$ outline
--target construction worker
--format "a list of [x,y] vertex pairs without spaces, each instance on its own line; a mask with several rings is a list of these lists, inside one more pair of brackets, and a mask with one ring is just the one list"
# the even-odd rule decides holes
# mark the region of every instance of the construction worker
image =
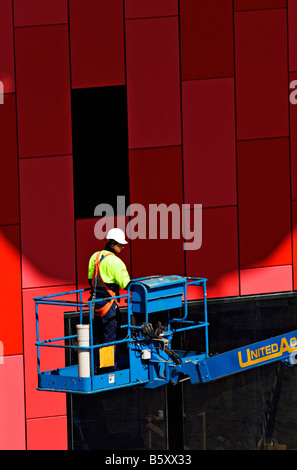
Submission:
[[[88,272],[88,276],[89,282],[92,288],[91,293],[91,299],[102,299],[119,295],[119,288],[126,289],[130,281],[130,277],[123,261],[117,256],[128,242],[126,241],[124,232],[118,228],[114,228],[108,231],[106,238],[107,240],[104,250],[96,252],[92,255],[89,261]],[[110,299],[103,301],[95,302],[94,321],[94,345],[98,344],[114,342],[117,338],[117,331],[120,318],[120,311],[118,305],[118,299]],[[95,372],[98,372],[99,364],[99,351],[97,347],[94,350],[94,360]],[[113,370],[117,370],[116,358]]]

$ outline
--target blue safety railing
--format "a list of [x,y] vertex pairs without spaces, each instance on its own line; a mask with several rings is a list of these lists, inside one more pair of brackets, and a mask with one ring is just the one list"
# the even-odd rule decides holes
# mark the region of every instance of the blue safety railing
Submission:
[[[127,289],[127,294],[120,295],[116,297],[90,300],[83,300],[83,294],[91,289],[83,289],[70,291],[49,295],[34,298],[35,303],[36,323],[36,335],[37,357],[38,375],[42,375],[41,366],[41,358],[40,351],[42,347],[51,347],[78,350],[84,349],[90,351],[91,378],[91,391],[95,391],[97,385],[94,381],[94,349],[112,345],[127,343],[129,348],[134,347],[136,342],[142,338],[142,332],[149,322],[150,318],[149,295],[151,291],[145,284],[148,280],[160,280],[159,276],[147,278],[140,278],[132,280]],[[168,312],[168,323],[167,330],[163,333],[170,341],[173,334],[198,328],[205,328],[205,357],[209,356],[208,333],[207,304],[206,279],[202,278],[186,277],[182,278],[178,277],[182,284],[184,315],[180,318],[170,318]],[[40,340],[39,322],[40,308],[43,305],[73,307],[77,309],[80,324],[88,322],[90,330],[90,347],[83,347],[72,344],[65,344],[78,338],[74,335],[65,336],[43,340]],[[113,299],[126,299],[127,303],[127,323],[120,327],[127,330],[127,336],[123,339],[110,343],[94,344],[93,320],[94,316],[94,304],[102,300],[107,301]],[[203,304],[204,316],[203,321],[193,321],[188,319],[188,307],[187,288],[190,286],[201,286],[203,289]],[[143,310],[144,322],[140,325],[133,324],[132,318],[138,315],[133,311],[133,290],[136,286],[143,290]],[[158,295],[158,286],[156,295],[157,303],[156,308],[158,308],[158,301],[162,302],[162,306],[171,302],[171,295],[163,294]],[[65,299],[66,296],[76,298],[69,300]]]

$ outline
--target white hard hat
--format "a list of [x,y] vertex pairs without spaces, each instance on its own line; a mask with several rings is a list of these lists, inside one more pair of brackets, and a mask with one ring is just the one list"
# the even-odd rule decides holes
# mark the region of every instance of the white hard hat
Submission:
[[125,235],[123,231],[121,229],[117,228],[113,228],[109,230],[106,237],[109,240],[114,240],[118,243],[122,244],[126,244],[128,243],[125,239]]

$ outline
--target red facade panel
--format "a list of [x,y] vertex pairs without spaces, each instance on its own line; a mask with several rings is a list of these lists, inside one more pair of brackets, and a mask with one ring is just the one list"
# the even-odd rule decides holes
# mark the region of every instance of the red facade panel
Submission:
[[175,16],[170,18],[162,18],[126,21],[126,53],[127,75],[128,123],[129,149],[180,145],[181,141],[180,91],[179,49],[178,20]]
[[285,8],[287,5],[287,0],[234,0],[234,11],[255,10],[270,9],[281,8]]
[[[238,251],[237,212],[237,207],[226,207],[224,208],[207,208],[202,210],[202,244],[199,250],[186,252],[186,270],[187,276],[204,277],[208,279],[207,288],[208,298],[226,297],[239,295]],[[195,289],[191,289],[189,293],[191,298],[195,298]],[[200,298],[202,294],[200,289],[196,297]]]
[[[35,303],[33,299],[38,296],[51,295],[74,290],[76,286],[61,286],[60,288],[34,289],[27,289],[23,291],[23,313],[24,335],[25,386],[26,406],[26,415],[27,419],[45,416],[56,416],[66,414],[66,398],[64,393],[57,393],[38,391],[37,362],[37,350],[34,345],[36,341],[36,332]],[[64,336],[64,313],[67,309],[66,307],[43,305],[39,309],[40,340],[60,337]],[[65,366],[65,353],[63,348],[49,348],[43,347],[40,354],[41,360],[41,371],[59,368]],[[69,297],[64,296],[65,300],[74,300]]]
[[[130,178],[131,226],[134,233],[138,233],[141,238],[136,240],[133,234],[131,243],[132,251],[132,260],[133,278],[157,274],[184,274],[183,242],[182,233],[182,205],[183,199],[182,186],[182,156],[180,147],[163,148],[131,150],[129,154]],[[162,220],[168,229],[168,235],[164,232],[168,239],[161,239],[161,228],[159,220],[155,219],[157,209],[157,205],[162,213]],[[139,204],[144,208],[139,211],[135,205],[136,213],[132,212],[133,204]],[[158,240],[151,238],[155,227]],[[173,216],[169,211],[170,205],[175,205]],[[145,178],[139,177],[145,170]],[[173,239],[176,228],[177,239]]]
[[292,204],[292,228],[293,248],[293,286],[294,290],[297,290],[297,201],[293,201]]
[[290,139],[291,161],[291,187],[292,199],[295,200],[297,199],[297,131],[296,133],[297,125],[297,73],[289,73],[290,89]]
[[288,121],[288,81],[287,58],[287,12],[283,9],[239,13],[235,13],[235,46],[236,82],[237,130],[237,139],[251,139],[284,136],[289,136]]
[[4,346],[4,355],[12,355],[21,354],[23,351],[23,344],[21,290],[21,274],[20,251],[20,230],[18,225],[10,225],[8,226],[0,226],[0,293],[1,299],[0,322],[0,340]]
[[109,2],[102,0],[86,0],[82,2],[79,0],[71,0],[69,7],[70,29],[71,57],[72,88],[80,88],[119,85],[125,84],[124,34],[123,7],[123,0],[116,0]]
[[14,23],[16,27],[21,26],[46,25],[52,25],[66,23],[68,22],[68,9],[67,0],[26,0],[26,3],[22,0],[14,0]]
[[234,75],[233,36],[233,7],[232,0],[217,0],[207,1],[188,0],[180,2],[180,31],[182,80],[187,80],[204,78],[229,77]]
[[15,79],[14,56],[13,31],[13,21],[12,0],[2,0],[0,3],[0,29],[1,33],[0,54],[0,79],[3,84],[4,89],[4,93],[11,93],[15,91]]
[[0,200],[2,201],[0,205],[0,225],[11,224],[15,224],[19,223],[19,198],[18,175],[17,139],[16,122],[16,113],[15,94],[8,94],[4,96],[4,105],[0,105],[0,127],[1,131],[0,148]]
[[48,417],[39,419],[27,420],[27,450],[68,450],[67,425],[67,416],[58,416],[54,417]]
[[0,450],[26,450],[26,436],[25,417],[24,392],[23,355],[6,356],[2,364],[0,361],[0,424]]
[[239,142],[237,154],[238,160],[238,189],[239,223],[240,257],[241,268],[260,267],[279,265],[288,265],[292,264],[291,241],[290,185],[289,148],[289,139],[285,138]]
[[132,272],[133,278],[158,275],[170,275],[174,274],[179,275],[184,275],[185,270],[184,265],[183,241],[179,239],[160,240],[148,239],[135,239],[131,241],[132,259]]
[[160,0],[142,0],[140,3],[139,0],[124,0],[125,8],[125,18],[128,19],[135,18],[154,17],[158,17],[178,15],[178,0],[162,0],[160,3]]
[[202,203],[203,207],[231,205],[236,205],[237,201],[236,188],[236,156],[235,133],[234,84],[234,79],[219,79],[215,80],[204,80],[184,82],[182,86],[183,116],[184,177],[185,185],[185,203]]
[[131,203],[138,203],[147,206],[150,204],[159,204],[163,203],[168,205],[174,203],[181,205],[183,201],[182,161],[182,151],[181,147],[169,147],[165,148],[158,148],[148,149],[130,150],[129,155],[130,185],[130,199]]
[[287,266],[276,266],[260,268],[255,268],[243,270],[240,271],[240,283],[241,295],[251,295],[269,293],[291,291],[293,283],[292,280],[292,265]]
[[288,30],[289,52],[289,71],[293,72],[297,72],[297,4],[295,0],[288,0]]
[[19,157],[29,157],[72,154],[72,149],[69,62],[68,25],[16,28],[15,35],[18,121],[19,151]]
[[22,280],[24,288],[70,284],[75,283],[75,251],[73,201],[73,169],[71,156],[55,157],[27,159],[20,160],[20,187],[22,222]]

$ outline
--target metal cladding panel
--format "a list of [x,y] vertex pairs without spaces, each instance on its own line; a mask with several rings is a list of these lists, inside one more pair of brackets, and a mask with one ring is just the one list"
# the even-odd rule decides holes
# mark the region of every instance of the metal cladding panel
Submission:
[[289,73],[290,89],[290,146],[291,168],[291,190],[292,200],[297,200],[297,131],[296,133],[297,125],[297,98],[296,100],[297,92],[297,73]]
[[72,0],[69,5],[71,58],[72,88],[80,88],[119,85],[125,84],[124,32],[123,9],[123,0],[114,0],[111,2],[103,0],[85,0],[82,2],[79,0]]
[[[130,178],[130,193],[131,213],[130,222],[132,231],[139,234],[139,238],[131,237],[132,272],[133,278],[155,275],[169,275],[173,273],[184,274],[183,240],[181,231],[183,194],[182,175],[182,156],[181,147],[162,148],[130,150],[129,156]],[[163,203],[164,213],[164,221],[168,223],[168,239],[160,239],[160,225],[154,220],[158,212],[153,208]],[[175,205],[175,218],[171,219],[170,214],[167,210],[171,205]],[[178,229],[180,237],[174,240],[172,229]],[[137,214],[137,208],[132,205],[141,204],[144,210]],[[139,177],[145,167],[145,178]],[[156,235],[152,235],[151,229],[156,229]],[[162,205],[158,208],[162,211]]]
[[26,0],[26,3],[22,0],[14,0],[13,4],[14,10],[14,23],[16,27],[23,26],[44,25],[49,24],[51,25],[64,23],[68,23],[68,4],[67,0]]
[[126,21],[126,60],[127,82],[128,124],[129,148],[132,149],[181,145],[180,86],[178,17],[169,17]]
[[172,239],[166,240],[150,239],[136,239],[131,241],[132,259],[132,274],[133,278],[138,278],[144,276],[148,276],[157,274],[164,275],[169,275],[175,272],[182,275],[185,269],[184,267],[183,240],[177,239],[178,240]]
[[27,450],[68,450],[67,423],[67,415],[63,416],[49,417],[34,419],[27,419],[26,425],[27,427]]
[[150,17],[173,16],[178,14],[178,0],[162,0],[160,3],[160,0],[142,0],[140,3],[139,0],[124,0],[125,10],[125,19],[139,18]]
[[[74,286],[67,285],[65,286],[42,289],[27,289],[23,291],[23,312],[24,334],[25,385],[26,407],[26,418],[37,418],[43,416],[56,416],[66,414],[66,399],[64,394],[53,394],[49,392],[42,393],[37,390],[38,382],[37,355],[37,348],[34,346],[37,339],[36,334],[36,326],[35,305],[34,298],[46,295],[57,294],[61,292],[68,292],[74,290]],[[40,305],[38,309],[39,315],[39,324],[40,340],[62,337],[64,336],[64,311],[67,311],[67,307],[47,305]],[[41,364],[41,371],[54,369],[65,366],[65,352],[63,348],[43,347],[40,352]],[[65,296],[64,300],[71,300],[71,296]],[[74,307],[69,307],[70,312]]]
[[287,266],[277,266],[254,268],[242,270],[240,272],[240,291],[241,295],[249,295],[270,293],[291,291],[293,287],[293,281],[292,264]]
[[[222,207],[220,208],[206,208],[202,210],[203,230],[202,244],[199,250],[186,252],[186,272],[187,276],[200,276],[208,279],[207,286],[207,294],[209,298],[220,297],[239,296],[238,250],[237,213],[237,207]],[[199,288],[191,287],[189,294],[194,299],[197,292],[197,299],[204,295]]]
[[0,24],[1,36],[0,59],[0,80],[2,81],[4,88],[4,93],[11,93],[15,92],[15,78],[14,55],[13,32],[13,17],[12,4],[11,0],[2,0],[0,3]]
[[289,52],[289,71],[292,72],[294,71],[297,72],[297,4],[295,0],[288,0],[288,30]]
[[244,10],[242,11],[255,10],[271,9],[278,8],[286,8],[287,4],[287,0],[234,0],[234,9],[235,11],[239,11]]
[[241,268],[262,267],[281,265],[288,265],[292,264],[291,241],[290,179],[289,146],[289,139],[285,138],[269,139],[239,142],[237,154],[238,162],[238,195],[239,217],[240,263]]
[[23,339],[22,316],[21,281],[20,239],[20,230],[18,225],[10,225],[8,226],[0,226],[0,289],[1,303],[0,326],[0,340],[4,346],[4,355],[21,354],[23,351]]
[[182,86],[183,106],[183,146],[185,203],[199,203],[206,207],[213,207],[237,204],[236,173],[235,117],[234,92],[234,79],[225,79],[201,80],[184,82]]
[[292,226],[293,224],[292,230],[293,250],[293,283],[294,281],[293,288],[295,290],[297,290],[297,201],[292,201]]
[[[181,205],[183,201],[182,159],[182,147],[163,147],[165,148],[142,149],[130,150],[129,155],[130,189],[130,202],[144,205],[148,208],[149,204],[158,204],[163,203],[169,205],[173,203]],[[145,167],[145,178],[140,177]]]
[[217,0],[207,1],[187,0],[180,2],[180,34],[181,56],[181,70],[182,80],[189,80],[205,78],[226,77],[234,76],[233,36],[233,4],[232,0]]
[[4,94],[4,104],[0,106],[0,127],[1,131],[0,148],[0,198],[1,202],[0,207],[0,225],[16,224],[19,223],[19,193],[17,143],[16,118],[16,113],[15,94]]
[[236,98],[237,128],[237,136],[238,140],[285,136],[289,136],[288,109],[288,81],[287,58],[287,13],[285,9],[266,10],[235,13],[235,28]]
[[20,189],[22,220],[22,237],[21,241],[22,253],[22,280],[23,288],[27,288],[43,286],[72,284],[76,281],[75,264],[75,232],[73,209],[73,190],[72,157],[68,156],[26,159],[20,160]]
[[25,415],[24,392],[23,355],[10,356],[0,357],[0,367],[0,424],[0,450],[26,450],[26,436]]
[[18,130],[19,158],[59,155],[67,155],[72,153],[71,118],[70,79],[69,58],[68,25],[57,25],[53,26],[15,28],[15,45],[17,88]]

